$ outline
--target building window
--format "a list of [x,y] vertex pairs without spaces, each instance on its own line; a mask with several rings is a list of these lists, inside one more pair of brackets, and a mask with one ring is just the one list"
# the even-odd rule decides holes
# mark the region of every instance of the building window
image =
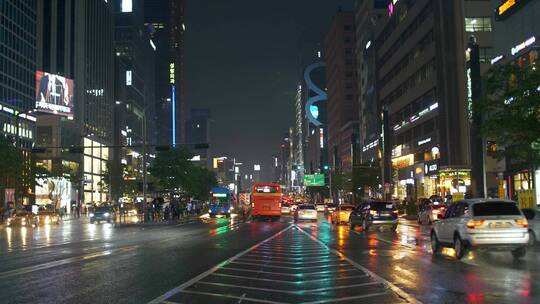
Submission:
[[470,18],[465,18],[465,31],[468,32],[490,32],[492,31],[491,18],[489,17],[474,17]]
[[480,63],[490,63],[493,56],[492,55],[492,48],[490,47],[479,47],[479,59]]

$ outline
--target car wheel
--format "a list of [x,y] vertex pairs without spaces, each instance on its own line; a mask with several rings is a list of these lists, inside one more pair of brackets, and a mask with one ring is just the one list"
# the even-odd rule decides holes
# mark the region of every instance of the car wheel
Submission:
[[536,238],[534,232],[532,231],[530,231],[528,232],[529,236],[528,246],[534,246],[536,242]]
[[433,231],[432,230],[430,241],[433,254],[434,255],[438,254],[440,252],[441,246],[439,241],[437,237],[435,232]]
[[516,249],[515,248],[512,252],[512,256],[513,254],[514,259],[518,259],[523,258],[526,254],[527,248],[525,247],[521,247]]
[[467,249],[465,245],[459,235],[456,235],[454,241],[454,246],[455,254],[457,259],[460,260],[465,256]]

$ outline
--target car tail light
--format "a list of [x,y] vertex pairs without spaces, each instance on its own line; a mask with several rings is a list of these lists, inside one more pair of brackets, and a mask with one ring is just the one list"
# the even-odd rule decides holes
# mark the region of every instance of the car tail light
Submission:
[[255,204],[253,202],[251,205],[252,208],[255,208]]
[[528,226],[528,221],[525,219],[519,219],[515,220],[515,222],[516,224],[521,226],[525,228],[529,227]]
[[476,221],[472,220],[466,223],[467,228],[472,229],[473,229],[482,225],[483,225],[484,221],[485,220],[480,220]]
[[281,202],[280,204],[279,202],[279,208],[283,207],[282,206]]
[[374,210],[370,210],[369,213],[372,215],[376,215],[377,213],[378,212]]

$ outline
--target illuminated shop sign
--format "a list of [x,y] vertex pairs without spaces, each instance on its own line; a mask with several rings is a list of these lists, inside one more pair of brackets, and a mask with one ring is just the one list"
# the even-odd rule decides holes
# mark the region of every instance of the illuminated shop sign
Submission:
[[379,140],[376,140],[372,142],[367,145],[366,144],[363,148],[363,152],[365,152],[373,148],[377,147],[378,143],[379,145]]
[[432,138],[428,138],[418,141],[418,146],[419,146],[423,145],[432,141]]
[[504,59],[504,55],[500,55],[495,57],[491,60],[491,64],[493,65],[500,61],[500,60]]
[[507,17],[517,10],[518,8],[530,0],[506,0],[499,6],[498,6],[495,13],[498,20],[501,20]]
[[323,128],[320,128],[320,147],[321,149],[324,148],[324,132]]
[[426,175],[430,175],[435,173],[437,172],[439,168],[437,163],[434,163],[430,164],[425,164],[424,167],[424,171]]
[[397,131],[403,127],[415,122],[423,116],[433,111],[439,107],[438,103],[436,102],[428,107],[413,115],[407,120],[403,121],[400,123],[395,125],[393,128],[394,131]]
[[514,55],[515,55],[524,49],[536,42],[536,38],[534,36],[532,37],[531,37],[525,41],[515,46],[511,49],[511,54]]
[[170,84],[175,84],[175,65],[174,63],[170,63],[170,67],[169,65],[170,71],[169,70],[170,75]]

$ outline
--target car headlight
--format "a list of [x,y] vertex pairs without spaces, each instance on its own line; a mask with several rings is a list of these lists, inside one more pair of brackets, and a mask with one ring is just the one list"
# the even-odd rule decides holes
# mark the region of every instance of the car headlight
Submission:
[[94,217],[94,213],[89,213],[90,218],[91,217]]
[[208,213],[212,213],[212,210],[210,209],[209,208]]
[[109,217],[110,215],[111,214],[107,212],[105,213],[104,214],[105,217]]

